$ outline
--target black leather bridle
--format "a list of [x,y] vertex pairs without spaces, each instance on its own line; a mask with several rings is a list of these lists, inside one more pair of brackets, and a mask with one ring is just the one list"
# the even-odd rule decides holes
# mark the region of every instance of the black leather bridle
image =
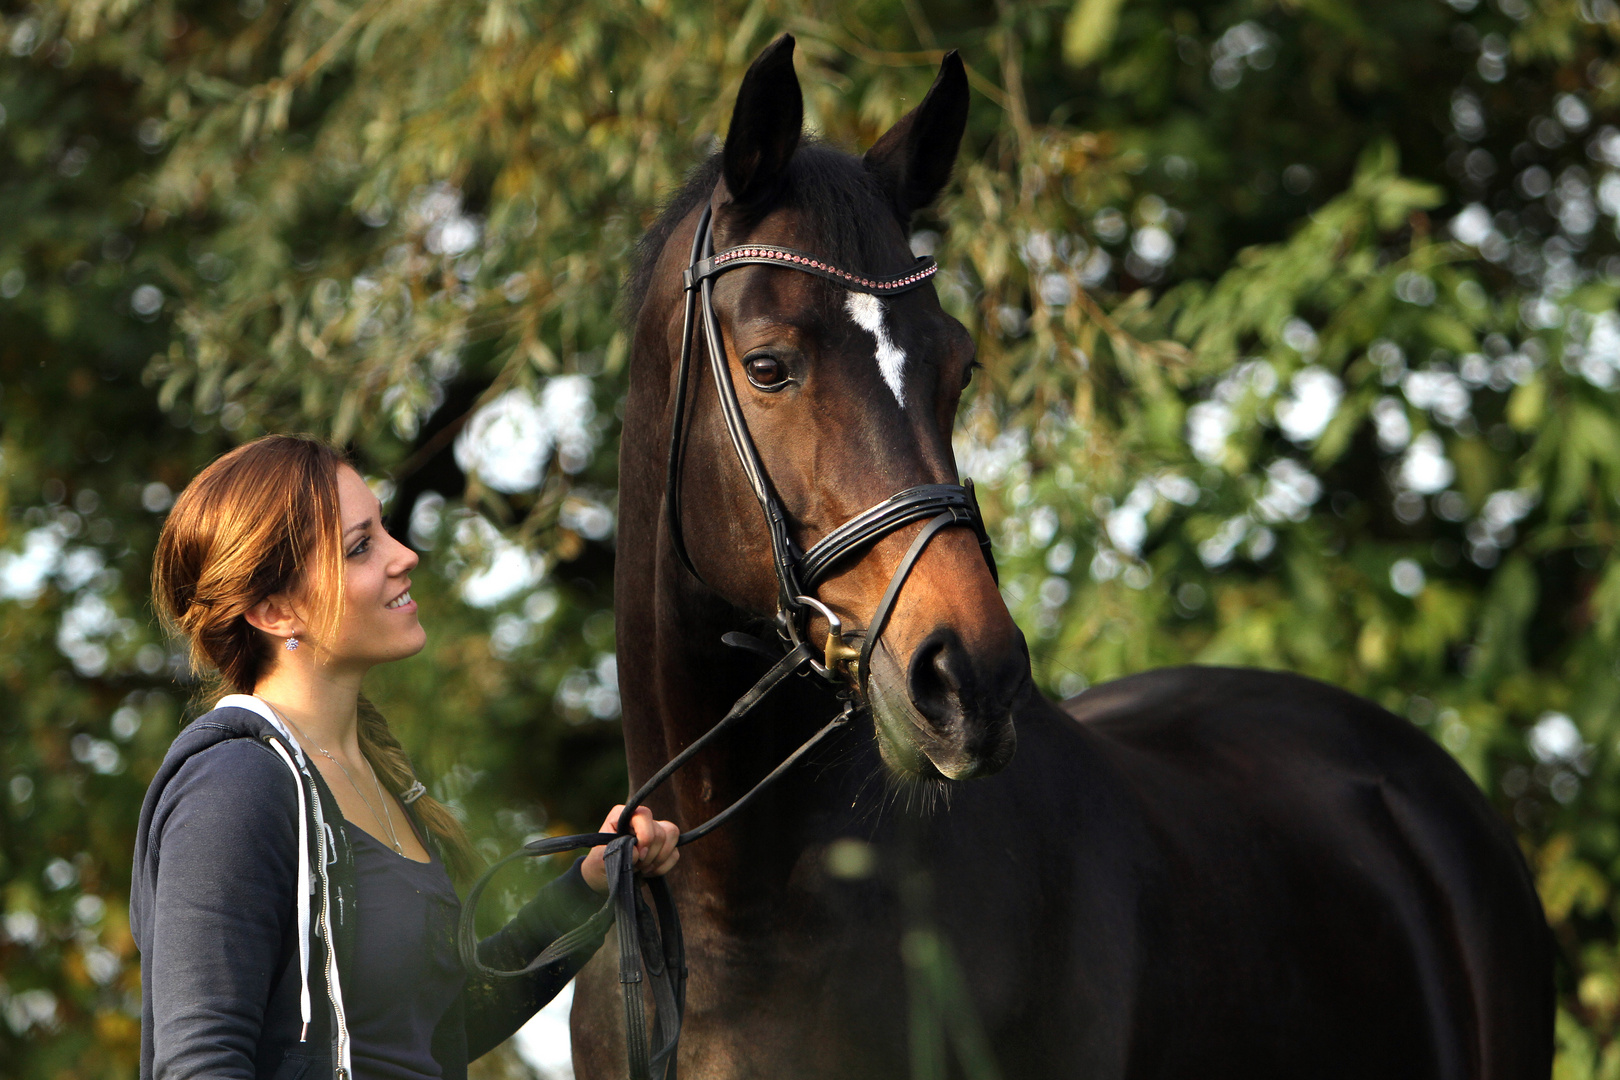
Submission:
[[[907,577],[931,540],[946,526],[972,527],[993,576],[997,573],[989,541],[971,484],[924,484],[903,490],[848,520],[802,552],[789,534],[789,521],[754,446],[731,374],[711,296],[716,276],[743,265],[786,267],[830,280],[848,291],[895,296],[924,285],[938,270],[932,258],[919,258],[911,270],[893,278],[871,278],[844,270],[811,254],[779,247],[750,244],[713,252],[712,208],[705,208],[697,227],[689,266],[684,275],[685,313],[672,421],[665,499],[673,548],[684,569],[702,581],[685,547],[681,514],[681,470],[686,444],[685,412],[698,312],[727,433],[765,518],[778,585],[776,625],[786,652],[720,721],[662,767],[631,796],[620,816],[619,832],[557,837],[534,842],[493,864],[470,890],[462,915],[458,943],[465,968],[478,975],[501,977],[523,975],[562,959],[597,940],[611,923],[617,923],[630,1078],[649,1080],[658,1069],[665,1080],[674,1080],[687,973],[678,913],[664,878],[646,880],[657,917],[643,898],[632,866],[634,838],[629,826],[635,809],[686,762],[744,719],[788,676],[811,670],[837,687],[844,708],[756,785],[722,812],[679,837],[679,846],[692,842],[729,820],[836,728],[842,727],[866,701],[870,658]],[[517,858],[535,857],[606,844],[609,897],[603,907],[585,923],[556,940],[524,968],[512,972],[488,968],[478,958],[474,917],[478,900],[494,872]],[[867,624],[859,651],[844,642],[840,619],[813,594],[836,566],[906,525],[925,519]],[[819,649],[806,641],[808,621],[815,612],[828,621],[827,639]],[[655,1053],[649,1047],[644,1010],[643,979],[653,992]],[[770,648],[745,634],[727,633],[726,643],[766,651]]]
[[897,567],[889,590],[868,624],[853,680],[864,698],[869,658],[903,582],[928,541],[942,526],[959,524],[974,528],[993,575],[996,568],[971,484],[925,484],[903,490],[834,529],[805,552],[800,552],[788,532],[788,517],[772,487],[749,432],[736,391],[712,298],[715,277],[738,266],[761,265],[790,268],[830,280],[848,291],[883,296],[899,295],[926,284],[938,270],[933,258],[920,257],[909,271],[891,278],[872,278],[847,271],[806,252],[763,245],[744,245],[713,253],[712,207],[705,209],[696,230],[689,267],[682,276],[686,297],[681,356],[677,375],[666,484],[666,506],[675,553],[688,571],[702,581],[685,548],[682,524],[680,486],[686,431],[684,419],[694,337],[693,317],[701,311],[701,325],[727,431],[744,474],[765,518],[778,585],[777,629],[790,648],[803,640],[804,625],[813,610],[829,620],[830,631],[817,672],[830,678],[853,657],[837,642],[839,622],[813,595],[817,585],[841,562],[909,523],[929,517],[937,526],[920,534],[921,543]]

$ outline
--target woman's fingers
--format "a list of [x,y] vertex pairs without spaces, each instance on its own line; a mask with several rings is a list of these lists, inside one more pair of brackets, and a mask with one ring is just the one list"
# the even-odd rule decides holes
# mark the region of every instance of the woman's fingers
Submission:
[[667,872],[678,857],[677,847],[679,830],[673,823],[665,821],[650,821],[650,836],[644,854],[638,859],[637,867],[644,875],[657,876]]
[[665,874],[674,867],[679,858],[678,842],[679,838],[679,828],[673,822],[660,821],[655,823],[660,835],[660,844],[656,857],[650,858],[648,867],[642,872],[651,876],[659,876]]
[[[643,806],[637,808],[630,821],[631,830],[635,838],[634,870],[647,876],[659,876],[668,872],[678,861],[679,827],[672,822],[655,820],[649,808]],[[624,808],[622,804],[613,808],[605,818],[600,831],[607,833],[617,833],[620,816]],[[599,862],[602,849],[597,847],[591,854]]]
[[[588,885],[597,893],[604,893],[608,891],[607,874],[605,864],[605,846],[596,846],[589,851],[581,866],[582,875]],[[611,834],[616,832],[618,818],[623,808],[621,804],[616,806],[607,814],[598,832]]]
[[634,862],[635,869],[644,875],[657,876],[668,872],[678,859],[678,848],[679,828],[672,822],[655,820],[650,810],[639,806],[631,821],[632,829],[636,837],[636,856]]
[[647,808],[641,806],[637,811],[632,823],[637,839],[637,856],[635,861],[636,869],[644,873],[661,859],[666,839],[665,833]]

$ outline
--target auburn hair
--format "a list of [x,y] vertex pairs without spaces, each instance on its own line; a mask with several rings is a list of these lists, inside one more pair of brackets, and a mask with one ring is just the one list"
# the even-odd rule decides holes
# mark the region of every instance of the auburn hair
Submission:
[[[203,693],[211,699],[222,691],[250,694],[273,663],[272,643],[244,617],[260,601],[277,594],[298,594],[316,640],[333,640],[342,616],[344,567],[337,470],[351,465],[337,449],[308,436],[269,435],[235,448],[203,469],[178,497],[161,531],[151,572],[154,603],[163,626],[188,642],[192,670],[205,678]],[[384,785],[400,798],[417,782],[413,766],[382,714],[362,696],[357,712],[359,746]],[[411,805],[423,827],[436,839],[448,868],[459,878],[473,871],[479,862],[461,824],[448,807],[424,793]]]

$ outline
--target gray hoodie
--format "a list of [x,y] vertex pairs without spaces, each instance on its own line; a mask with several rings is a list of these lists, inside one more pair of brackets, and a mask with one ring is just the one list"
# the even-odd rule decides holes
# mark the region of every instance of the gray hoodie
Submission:
[[[129,923],[143,962],[142,1080],[313,1079],[351,1080],[341,974],[352,961],[355,929],[353,861],[336,802],[317,769],[310,768],[298,746],[253,699],[233,695],[177,735],[148,790],[137,829]],[[572,977],[591,949],[520,978],[493,980],[470,977],[460,997],[434,1031],[432,1050],[446,1080],[465,1080],[466,1064],[510,1036]],[[510,969],[522,967],[564,931],[592,914],[602,901],[585,883],[576,865],[537,895],[506,927],[479,944],[483,963]]]

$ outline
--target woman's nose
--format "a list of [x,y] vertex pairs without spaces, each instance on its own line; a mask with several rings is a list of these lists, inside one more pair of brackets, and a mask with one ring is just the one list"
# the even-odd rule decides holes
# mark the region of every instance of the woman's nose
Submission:
[[391,562],[392,566],[398,568],[396,572],[400,574],[407,573],[418,565],[419,561],[418,553],[389,534],[388,538],[395,550]]

